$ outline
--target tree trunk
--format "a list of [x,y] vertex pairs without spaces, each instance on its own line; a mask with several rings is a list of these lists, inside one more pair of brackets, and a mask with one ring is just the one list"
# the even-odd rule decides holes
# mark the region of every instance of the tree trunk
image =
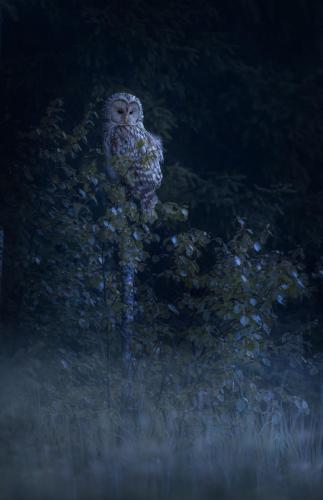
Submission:
[[135,272],[135,266],[128,254],[126,256],[122,271],[123,291],[123,317],[121,333],[122,337],[122,354],[126,378],[131,378],[133,363],[133,356],[131,346],[133,335],[134,312],[135,302],[134,284]]

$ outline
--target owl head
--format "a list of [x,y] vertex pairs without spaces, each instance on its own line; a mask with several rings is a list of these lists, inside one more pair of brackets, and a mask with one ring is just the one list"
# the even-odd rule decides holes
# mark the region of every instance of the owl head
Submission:
[[134,126],[139,124],[143,122],[143,112],[142,105],[139,99],[133,95],[126,93],[116,93],[107,99],[105,110],[105,115],[107,119],[110,124],[118,126]]

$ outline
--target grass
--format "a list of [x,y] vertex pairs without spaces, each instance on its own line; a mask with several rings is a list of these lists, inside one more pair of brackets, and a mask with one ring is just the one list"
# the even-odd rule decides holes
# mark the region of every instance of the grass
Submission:
[[125,393],[117,367],[109,368],[109,378],[95,356],[71,356],[61,349],[54,354],[26,357],[23,352],[10,359],[1,359],[0,454],[0,500],[129,500],[173,500],[214,499],[279,500],[292,499],[323,500],[323,419],[318,415],[303,416],[298,413],[286,413],[277,421],[265,415],[259,419],[249,413],[220,415],[213,409],[193,404],[180,405],[167,398],[167,388],[162,390],[151,380],[147,366],[138,367],[139,374],[133,382],[132,395],[125,399]]

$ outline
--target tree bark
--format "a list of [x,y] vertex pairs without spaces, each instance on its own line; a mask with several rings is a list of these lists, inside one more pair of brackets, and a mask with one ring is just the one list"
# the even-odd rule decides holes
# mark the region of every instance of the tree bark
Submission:
[[127,378],[131,378],[133,363],[133,356],[131,346],[133,335],[134,311],[135,305],[135,293],[134,288],[135,266],[131,259],[129,254],[125,254],[125,260],[122,271],[123,299],[123,317],[121,333],[122,337],[122,352],[125,374]]

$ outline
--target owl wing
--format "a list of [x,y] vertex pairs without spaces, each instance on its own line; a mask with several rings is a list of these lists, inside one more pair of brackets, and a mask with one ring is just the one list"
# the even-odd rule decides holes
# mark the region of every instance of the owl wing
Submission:
[[160,165],[163,160],[163,154],[161,140],[157,137],[147,131],[144,138],[141,156],[138,162],[136,170],[137,170],[137,176],[139,183],[144,185],[148,189],[156,190],[160,187],[162,180],[162,174]]
[[143,164],[139,170],[139,174],[141,172],[147,183],[151,188],[156,190],[160,187],[162,180],[162,174],[160,165],[163,161],[163,153],[162,144],[160,138],[146,131],[145,144],[145,158]]
[[160,187],[162,180],[162,174],[160,164],[163,160],[162,144],[159,138],[148,132],[146,132],[144,139],[143,151],[141,160],[138,163],[136,170],[136,179],[135,188],[136,194],[140,197],[143,210],[147,212],[152,212],[158,200],[155,191]]
[[118,180],[118,176],[115,170],[112,165],[112,157],[115,153],[116,147],[116,143],[115,138],[111,132],[111,130],[105,123],[103,130],[103,149],[105,156],[106,160],[105,169],[107,174],[110,181],[115,182]]
[[162,143],[161,139],[157,136],[156,136],[149,132],[147,132],[147,141],[151,147],[153,151],[155,151],[159,163],[162,163],[164,159],[163,156],[163,152]]

